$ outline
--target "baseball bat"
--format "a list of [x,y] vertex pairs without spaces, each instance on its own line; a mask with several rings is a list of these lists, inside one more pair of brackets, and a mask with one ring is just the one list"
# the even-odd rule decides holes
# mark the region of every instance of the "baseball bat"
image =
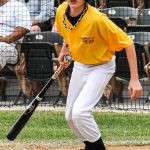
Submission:
[[[47,91],[50,86],[51,86],[53,82],[59,75],[64,68],[62,67],[64,66],[60,66],[55,72],[51,78],[45,85],[41,91],[39,93],[32,101],[27,107],[24,111],[19,117],[15,123],[13,125],[7,134],[7,139],[11,141],[13,141],[17,136],[25,125],[30,118],[40,102],[42,101],[44,95]],[[67,63],[71,62],[71,57],[70,55],[67,55],[64,57],[64,61]]]

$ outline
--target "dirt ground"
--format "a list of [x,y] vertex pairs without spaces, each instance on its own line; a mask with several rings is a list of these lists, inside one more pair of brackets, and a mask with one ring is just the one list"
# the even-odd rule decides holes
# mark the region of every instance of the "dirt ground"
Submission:
[[[107,150],[150,150],[150,146],[134,146],[128,147],[130,146],[126,147],[128,146],[107,146],[107,148],[106,146]],[[83,147],[79,147],[73,148],[69,147],[71,148],[61,148],[51,149],[52,150],[80,150],[82,148],[83,150]],[[48,150],[50,149],[44,149],[47,150]],[[41,150],[41,149],[37,149],[40,150]],[[45,150],[43,149],[42,149],[43,150]]]
[[[49,148],[51,147],[44,145],[46,146],[41,145],[37,145],[33,144],[35,145],[27,144],[0,144],[0,150],[78,150],[83,149],[83,145],[79,146],[68,146],[57,148]],[[150,145],[148,146],[107,146],[107,150],[150,150]]]

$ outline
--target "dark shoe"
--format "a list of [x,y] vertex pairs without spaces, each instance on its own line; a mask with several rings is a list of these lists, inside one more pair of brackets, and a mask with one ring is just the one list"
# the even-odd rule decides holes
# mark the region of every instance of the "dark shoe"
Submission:
[[106,150],[105,146],[102,139],[101,138],[95,142],[91,143],[92,147],[92,150]]
[[84,141],[85,147],[83,150],[93,150],[92,147],[91,143],[87,141]]

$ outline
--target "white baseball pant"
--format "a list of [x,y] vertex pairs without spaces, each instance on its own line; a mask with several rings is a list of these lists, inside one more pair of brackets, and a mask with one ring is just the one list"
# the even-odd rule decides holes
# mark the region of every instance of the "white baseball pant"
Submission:
[[69,126],[80,139],[84,141],[94,142],[98,140],[101,136],[98,126],[95,121],[92,114],[92,110],[96,104],[97,104],[101,97],[105,88],[112,76],[115,71],[115,56],[113,56],[112,60],[106,63],[99,65],[87,65],[76,62],[74,62],[74,66],[69,86],[67,101],[66,108],[65,116]]

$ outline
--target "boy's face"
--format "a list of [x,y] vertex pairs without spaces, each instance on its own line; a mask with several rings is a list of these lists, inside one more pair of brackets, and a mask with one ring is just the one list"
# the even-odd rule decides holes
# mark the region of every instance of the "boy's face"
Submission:
[[85,0],[67,0],[70,6],[70,7],[75,8],[77,8],[84,5],[85,4]]

